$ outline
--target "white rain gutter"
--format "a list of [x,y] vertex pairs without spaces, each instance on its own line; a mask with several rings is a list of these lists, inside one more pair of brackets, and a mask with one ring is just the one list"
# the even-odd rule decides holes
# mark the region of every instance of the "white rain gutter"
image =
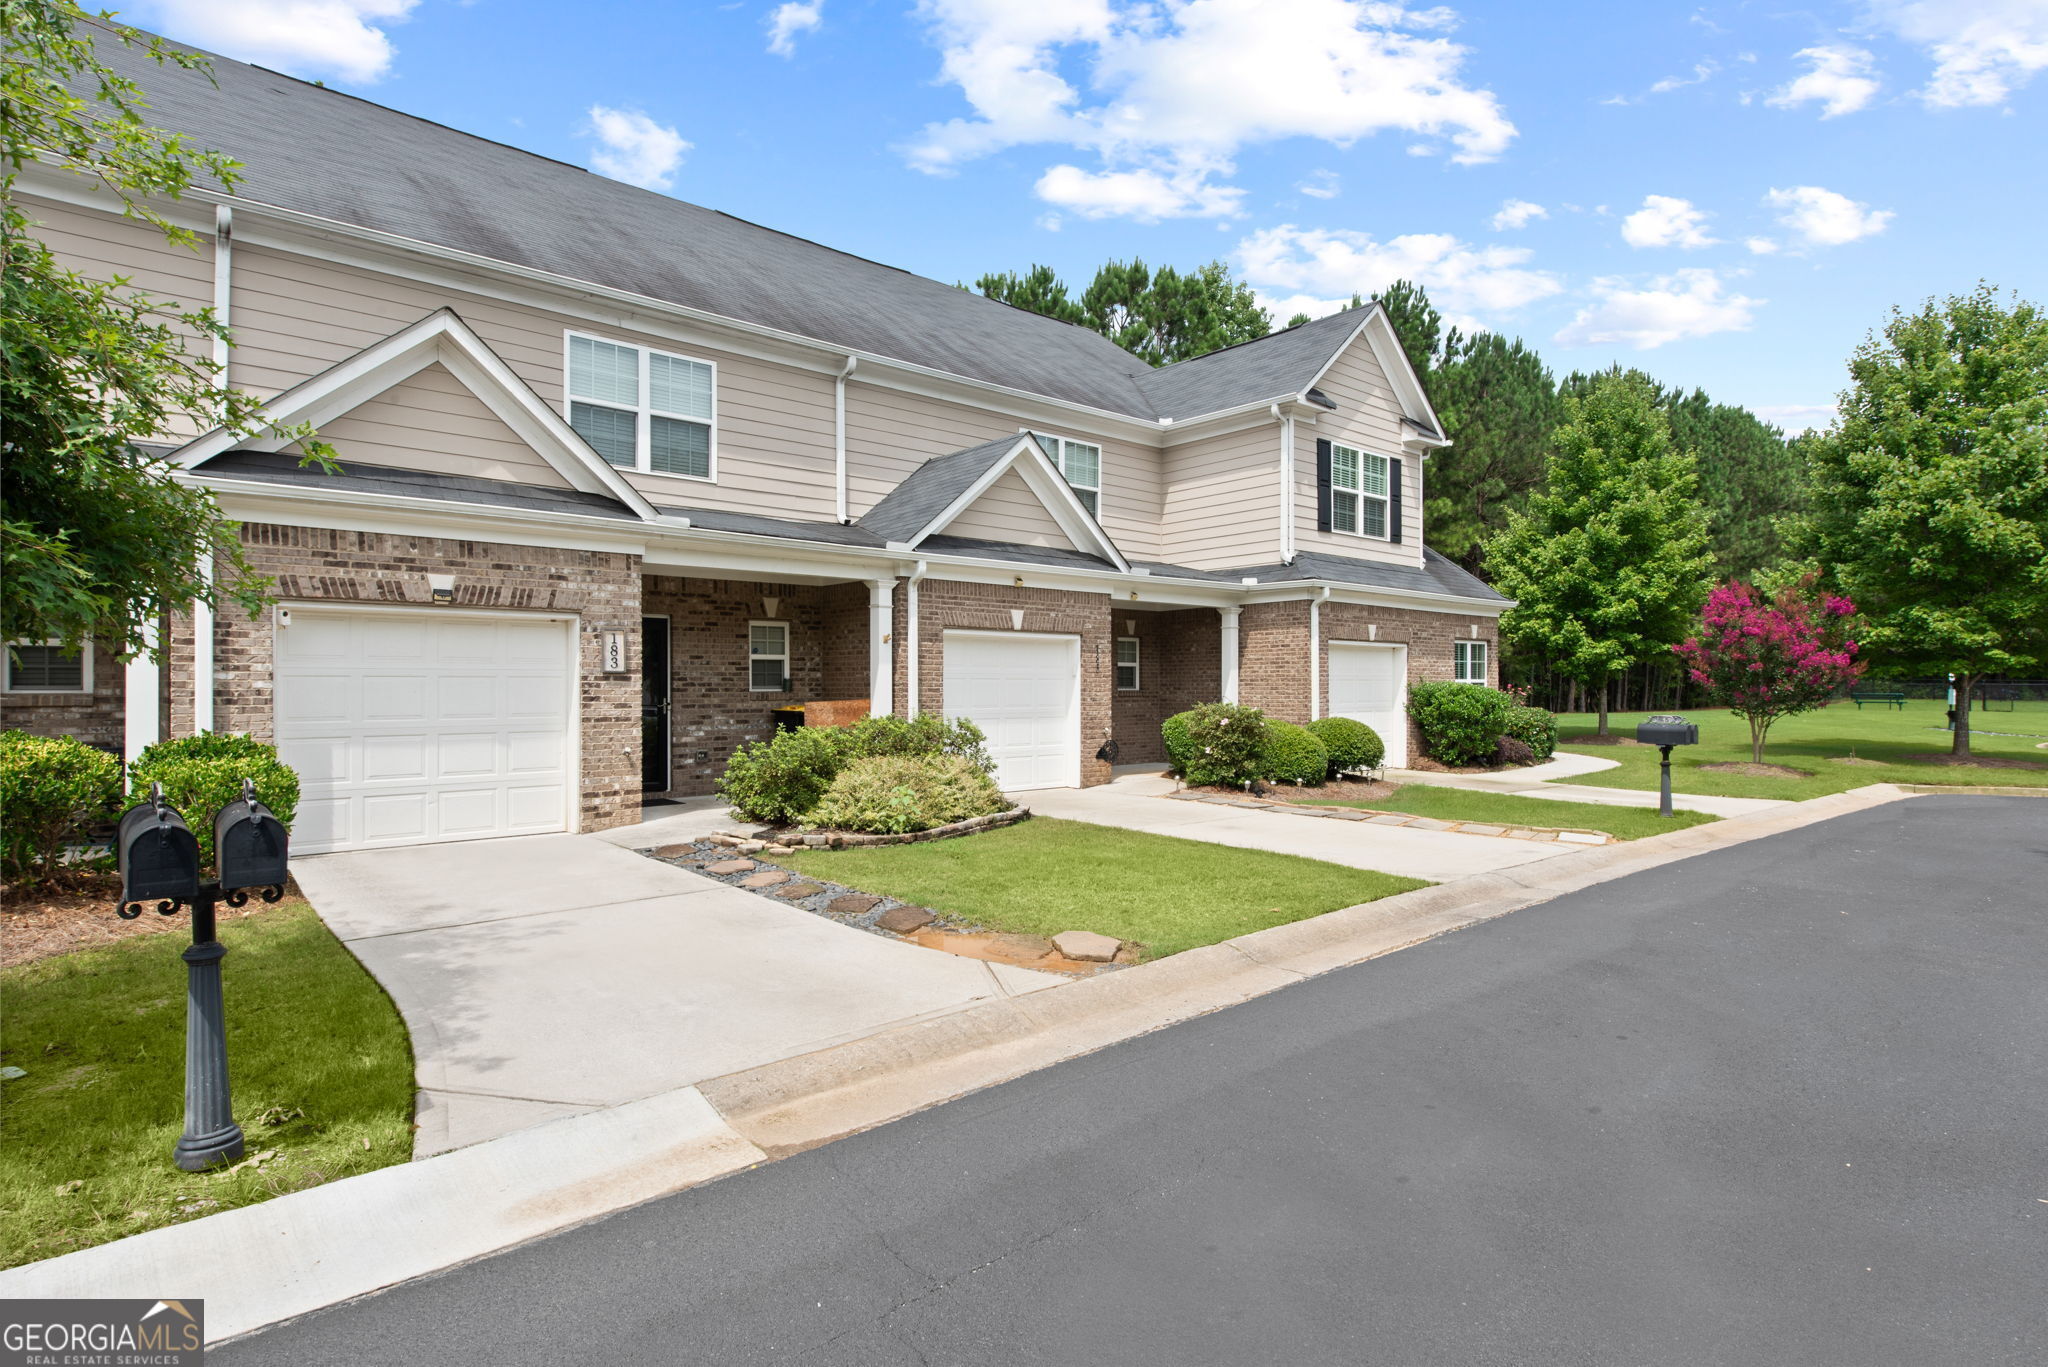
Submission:
[[919,712],[920,671],[919,584],[928,572],[928,562],[920,558],[906,581],[906,714],[914,718]]
[[1279,460],[1280,482],[1279,531],[1282,564],[1292,564],[1296,555],[1294,505],[1295,465],[1294,442],[1294,419],[1291,414],[1284,413],[1279,403],[1274,402],[1268,410],[1280,425],[1281,433]]
[[858,356],[849,353],[834,382],[836,514],[841,526],[850,523],[849,509],[846,398],[846,383],[858,364]]

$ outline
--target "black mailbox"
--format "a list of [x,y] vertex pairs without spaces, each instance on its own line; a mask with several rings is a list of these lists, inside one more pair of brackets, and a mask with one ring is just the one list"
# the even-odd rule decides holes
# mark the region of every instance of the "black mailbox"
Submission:
[[1661,747],[1698,744],[1698,727],[1678,715],[1661,714],[1652,716],[1637,725],[1635,739],[1641,744]]
[[182,815],[162,802],[160,786],[152,785],[150,798],[125,812],[119,822],[116,845],[121,884],[120,901],[122,906],[150,901],[189,902],[198,896],[200,881],[198,844]]
[[242,796],[221,809],[215,820],[215,847],[219,885],[224,889],[281,886],[286,881],[288,838],[286,828],[258,798],[252,781],[244,779]]

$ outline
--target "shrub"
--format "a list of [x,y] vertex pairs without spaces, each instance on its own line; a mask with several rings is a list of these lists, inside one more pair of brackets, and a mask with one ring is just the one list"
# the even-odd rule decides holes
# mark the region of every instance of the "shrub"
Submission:
[[1535,762],[1534,753],[1528,744],[1515,736],[1504,734],[1496,742],[1496,762],[1504,766],[1517,765],[1528,765]]
[[1427,753],[1448,766],[1491,763],[1496,757],[1498,739],[1506,732],[1511,699],[1504,692],[1482,685],[1448,682],[1432,682],[1410,685],[1408,712],[1419,728]]
[[95,824],[112,816],[120,795],[120,763],[114,757],[70,737],[45,738],[10,729],[0,735],[0,853],[6,879],[32,885],[53,880],[62,870],[64,844]]
[[289,832],[294,820],[301,787],[297,774],[279,760],[276,747],[242,735],[203,733],[195,736],[159,742],[144,749],[130,765],[130,803],[147,797],[152,783],[161,783],[166,803],[180,811],[197,839],[202,867],[213,859],[213,819],[218,810],[240,797],[243,778],[253,780],[258,796]]
[[1530,750],[1532,757],[1529,763],[1546,761],[1555,753],[1557,734],[1556,721],[1553,714],[1542,708],[1520,705],[1509,708],[1504,734],[1522,742]]
[[1382,738],[1369,726],[1354,719],[1342,717],[1324,717],[1308,724],[1308,729],[1329,753],[1330,773],[1376,769],[1384,759],[1385,749]]
[[1162,727],[1162,735],[1186,784],[1240,786],[1263,777],[1266,719],[1260,710],[1235,704],[1206,703],[1170,718]]
[[837,732],[821,728],[800,728],[776,733],[770,739],[741,746],[735,752],[717,783],[717,790],[739,818],[780,825],[795,824],[816,805],[840,769],[841,745]]
[[1307,727],[1270,719],[1266,722],[1263,761],[1264,776],[1271,781],[1316,786],[1324,783],[1330,764],[1330,752]]
[[807,817],[806,825],[833,829],[892,834],[926,830],[1007,809],[1008,805],[988,773],[963,755],[930,756],[880,755],[849,759]]
[[884,756],[934,757],[944,755],[960,756],[984,772],[993,772],[993,762],[985,750],[986,735],[970,720],[948,721],[934,713],[922,712],[908,719],[890,715],[871,716],[835,732],[843,759]]

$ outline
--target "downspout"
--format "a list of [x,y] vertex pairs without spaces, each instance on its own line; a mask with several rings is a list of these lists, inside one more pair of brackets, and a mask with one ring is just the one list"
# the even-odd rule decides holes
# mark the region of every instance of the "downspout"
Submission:
[[920,673],[919,584],[928,572],[928,563],[920,558],[916,563],[906,583],[906,714],[914,718],[919,712]]
[[1292,564],[1296,556],[1294,499],[1295,491],[1294,418],[1289,414],[1284,414],[1279,404],[1275,403],[1268,409],[1281,428],[1279,469],[1280,480],[1279,535],[1282,564]]
[[1309,643],[1310,721],[1318,720],[1322,715],[1323,689],[1323,674],[1321,656],[1320,607],[1331,598],[1332,589],[1326,584],[1309,601]]
[[847,452],[847,427],[845,401],[847,381],[859,362],[857,357],[849,355],[834,382],[836,519],[842,525],[850,523],[849,506]]

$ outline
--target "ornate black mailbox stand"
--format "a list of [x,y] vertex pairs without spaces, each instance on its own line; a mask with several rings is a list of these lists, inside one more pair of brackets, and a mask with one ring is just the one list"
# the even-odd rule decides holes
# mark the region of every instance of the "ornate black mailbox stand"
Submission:
[[1673,816],[1671,768],[1671,750],[1677,744],[1698,744],[1698,727],[1677,715],[1661,714],[1652,716],[1638,724],[1636,738],[1639,743],[1658,746],[1661,753],[1660,816],[1667,817]]
[[283,897],[289,843],[284,827],[256,797],[253,784],[244,780],[242,797],[223,808],[214,820],[217,881],[201,882],[197,843],[183,817],[163,802],[160,786],[153,785],[150,798],[122,815],[116,843],[122,884],[117,914],[127,920],[141,916],[146,901],[156,901],[159,915],[174,915],[182,903],[192,908],[192,944],[182,955],[188,969],[185,1128],[173,1151],[180,1169],[198,1171],[241,1157],[246,1140],[232,1113],[227,1065],[220,963],[227,951],[217,940],[216,910],[223,898],[233,907],[246,905],[252,890],[271,903]]

